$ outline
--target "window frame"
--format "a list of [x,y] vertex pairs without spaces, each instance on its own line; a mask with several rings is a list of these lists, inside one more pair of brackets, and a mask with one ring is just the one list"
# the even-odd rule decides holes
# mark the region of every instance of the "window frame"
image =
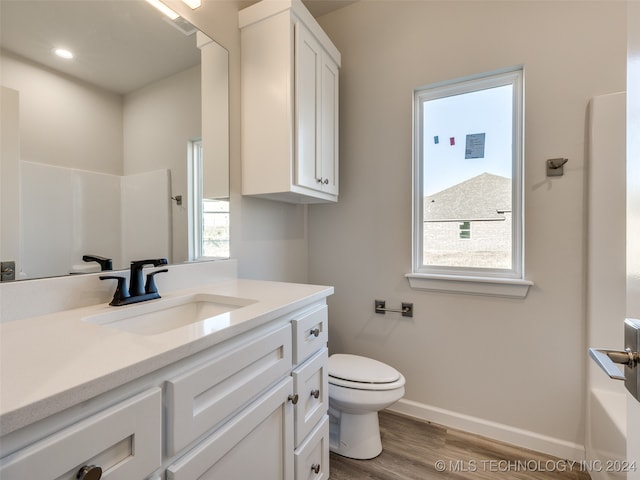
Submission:
[[[443,291],[454,291],[460,293],[496,294],[502,296],[523,296],[520,287],[525,287],[524,296],[532,282],[525,280],[524,255],[524,66],[518,66],[505,69],[419,87],[413,90],[413,148],[412,273],[407,275],[412,288]],[[512,170],[512,269],[423,265],[423,196],[423,178],[424,173],[423,156],[423,106],[426,101],[493,88],[507,85],[513,85]],[[486,293],[487,285],[507,285],[506,293],[499,287],[495,293]],[[512,291],[511,286],[517,286],[518,294]],[[456,286],[447,285],[451,280]],[[480,284],[479,289],[473,283]]]
[[202,255],[203,209],[202,202],[203,189],[202,181],[202,138],[192,140],[188,142],[188,233],[188,256],[190,261],[196,261],[204,259]]
[[[199,261],[229,259],[231,255],[219,256],[206,255],[205,250],[204,243],[207,238],[205,234],[205,214],[210,213],[205,211],[204,202],[225,202],[227,209],[218,213],[229,215],[230,211],[230,198],[219,198],[205,199],[203,195],[204,190],[203,185],[204,168],[203,165],[203,142],[201,138],[197,138],[188,142],[188,229],[188,257],[189,261]],[[227,238],[228,245],[231,238]]]

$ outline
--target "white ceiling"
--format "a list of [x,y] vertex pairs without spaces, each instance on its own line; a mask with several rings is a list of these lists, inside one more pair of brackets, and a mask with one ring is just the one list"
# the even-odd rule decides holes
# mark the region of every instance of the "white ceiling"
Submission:
[[[121,94],[134,90],[161,78],[169,76],[199,63],[200,55],[195,42],[195,35],[187,36],[143,0],[0,0],[0,44],[2,48],[53,69]],[[303,0],[311,12],[316,18],[351,3],[355,0]],[[72,61],[63,60],[51,54],[54,47],[63,47],[74,51],[76,58]],[[236,0],[240,9],[259,0]]]

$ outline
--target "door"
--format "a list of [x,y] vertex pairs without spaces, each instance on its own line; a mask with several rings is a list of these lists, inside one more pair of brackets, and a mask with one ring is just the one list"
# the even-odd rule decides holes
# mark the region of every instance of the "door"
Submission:
[[[628,46],[627,67],[627,282],[626,286],[627,309],[626,314],[628,318],[640,319],[640,133],[640,2],[627,1]],[[640,403],[628,393],[627,398],[627,458],[630,462],[634,462],[637,467],[634,471],[629,471],[627,480],[640,480]],[[640,368],[638,364],[636,371]]]
[[[624,322],[625,336],[625,351],[599,351],[591,349],[592,356],[611,377],[624,380],[627,391],[625,391],[627,412],[626,421],[626,464],[602,466],[613,472],[626,473],[627,480],[640,480],[640,353],[640,265],[640,2],[628,1],[627,6],[628,43],[627,60],[626,165],[626,306],[625,314],[627,318]],[[625,365],[624,369],[619,368],[613,362]],[[613,348],[624,347],[616,344]]]

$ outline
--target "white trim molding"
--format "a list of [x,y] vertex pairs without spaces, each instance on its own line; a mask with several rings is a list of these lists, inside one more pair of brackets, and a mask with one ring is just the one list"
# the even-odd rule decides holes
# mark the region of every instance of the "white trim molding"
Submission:
[[534,285],[533,281],[511,278],[483,277],[452,275],[415,273],[405,275],[409,282],[411,288],[438,292],[494,296],[513,298],[526,298],[530,287]]
[[431,422],[447,427],[479,435],[520,447],[567,460],[581,462],[585,460],[585,449],[583,445],[503,424],[455,412],[405,399],[401,399],[386,410]]

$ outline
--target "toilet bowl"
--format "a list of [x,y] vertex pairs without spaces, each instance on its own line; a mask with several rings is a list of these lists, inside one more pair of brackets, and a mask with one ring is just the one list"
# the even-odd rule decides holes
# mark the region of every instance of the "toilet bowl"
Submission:
[[361,356],[345,354],[334,354],[329,357],[329,404],[330,426],[330,451],[343,456],[356,459],[372,459],[382,452],[378,418],[378,411],[387,407],[399,400],[404,394],[405,378],[395,369],[381,362]]

